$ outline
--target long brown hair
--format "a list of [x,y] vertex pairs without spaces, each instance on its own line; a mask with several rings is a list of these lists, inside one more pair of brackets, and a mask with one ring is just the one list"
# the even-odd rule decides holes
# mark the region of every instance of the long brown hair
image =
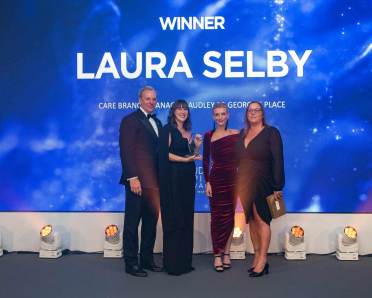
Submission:
[[175,110],[178,108],[185,108],[188,112],[188,116],[184,123],[183,124],[183,128],[187,131],[191,131],[191,127],[192,127],[190,110],[188,104],[185,100],[176,100],[171,106],[168,117],[168,123],[175,127],[177,127],[177,125],[175,117]]
[[247,133],[251,126],[248,120],[248,115],[250,106],[255,103],[259,105],[261,109],[262,113],[262,125],[265,126],[267,125],[265,118],[265,113],[264,108],[261,102],[257,101],[251,101],[248,105],[245,114],[245,134]]

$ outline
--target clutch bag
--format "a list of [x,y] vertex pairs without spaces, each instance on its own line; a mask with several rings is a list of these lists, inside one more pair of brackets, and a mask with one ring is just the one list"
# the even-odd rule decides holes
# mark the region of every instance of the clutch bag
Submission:
[[276,201],[274,194],[271,194],[266,198],[270,211],[272,218],[277,218],[285,214],[286,214],[286,210],[285,205],[283,198],[283,196],[280,196]]

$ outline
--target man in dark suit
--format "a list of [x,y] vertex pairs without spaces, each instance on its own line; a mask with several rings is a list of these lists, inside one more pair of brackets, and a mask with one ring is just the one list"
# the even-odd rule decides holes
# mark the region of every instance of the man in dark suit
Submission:
[[[155,272],[162,271],[162,268],[157,266],[154,262],[153,255],[153,251],[156,235],[156,227],[159,215],[160,200],[157,173],[157,153],[158,137],[162,124],[155,116],[153,112],[156,106],[156,92],[154,88],[149,86],[144,86],[139,93],[139,98],[140,108],[122,119],[120,127],[120,135],[119,139],[120,147],[120,154],[123,172],[121,178],[120,183],[125,185],[126,194],[124,228],[124,236],[123,241],[126,272],[132,275],[140,277],[146,277],[148,273],[142,269],[147,269]],[[140,220],[142,219],[140,253],[140,262],[138,262],[138,228]]]

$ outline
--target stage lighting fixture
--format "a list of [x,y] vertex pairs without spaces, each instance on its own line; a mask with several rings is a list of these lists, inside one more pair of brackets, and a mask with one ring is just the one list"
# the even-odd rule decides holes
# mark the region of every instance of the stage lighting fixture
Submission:
[[245,259],[246,244],[245,241],[245,234],[239,227],[235,227],[233,233],[233,237],[230,250],[230,258],[233,259]]
[[52,226],[50,225],[45,225],[40,231],[40,246],[39,257],[42,258],[59,258],[62,254],[61,243],[61,239],[60,235],[56,232],[54,232]]
[[112,224],[108,226],[107,226],[105,230],[104,252],[104,257],[107,258],[122,258],[123,254],[123,244],[121,234],[119,229],[118,226]]
[[0,256],[4,255],[3,254],[2,238],[2,234],[0,232]]
[[306,248],[304,230],[302,227],[296,225],[291,228],[289,232],[285,234],[285,258],[288,260],[305,260],[306,258]]
[[338,260],[358,260],[358,254],[359,248],[357,236],[357,231],[354,227],[348,226],[346,226],[343,231],[338,234],[338,238],[336,256]]

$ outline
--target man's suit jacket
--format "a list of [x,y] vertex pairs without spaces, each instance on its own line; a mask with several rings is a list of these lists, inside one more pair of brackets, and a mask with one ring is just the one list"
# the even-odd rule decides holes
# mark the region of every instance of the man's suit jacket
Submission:
[[[128,115],[122,119],[120,127],[119,146],[120,144],[120,154],[122,166],[122,175],[120,181],[121,184],[128,184],[127,178],[138,177],[143,188],[158,188],[157,169],[157,156],[158,138],[151,124],[144,113],[139,109]],[[160,133],[162,125],[160,121],[155,118],[159,133]]]

